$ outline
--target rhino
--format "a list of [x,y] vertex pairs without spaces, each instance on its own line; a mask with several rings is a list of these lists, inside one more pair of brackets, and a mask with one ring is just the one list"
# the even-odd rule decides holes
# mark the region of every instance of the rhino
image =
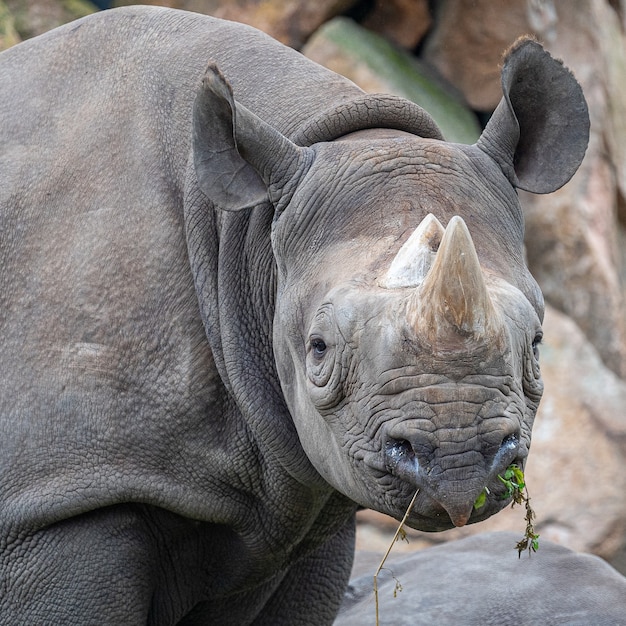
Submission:
[[0,54],[1,102],[0,431],[0,615],[2,624],[224,624],[321,625],[333,623],[349,579],[357,507],[369,507],[401,519],[416,492],[407,525],[435,532],[484,520],[508,504],[497,476],[513,462],[523,469],[542,387],[537,346],[541,339],[542,295],[524,263],[523,218],[515,189],[547,194],[572,177],[586,150],[589,122],[584,96],[571,73],[530,38],[514,44],[502,63],[503,98],[475,146],[446,143],[430,115],[417,105],[392,95],[370,94],[251,27],[164,8],[128,7],[87,16]]

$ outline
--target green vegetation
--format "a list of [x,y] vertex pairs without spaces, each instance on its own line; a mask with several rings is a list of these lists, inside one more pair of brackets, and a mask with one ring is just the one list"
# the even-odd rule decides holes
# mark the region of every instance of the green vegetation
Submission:
[[526,485],[523,471],[518,466],[513,464],[508,467],[503,476],[498,476],[499,480],[505,485],[505,493],[502,497],[506,499],[513,498],[512,506],[524,504],[526,513],[525,514],[526,527],[524,536],[515,546],[518,551],[518,557],[521,557],[521,553],[526,550],[530,552],[536,552],[539,548],[539,536],[535,531],[533,522],[536,517],[536,515],[530,504],[530,499]]
[[489,488],[485,487],[474,503],[474,509],[478,510],[484,506],[486,499],[489,494]]
[[[524,504],[526,512],[525,515],[526,527],[524,537],[516,545],[519,557],[523,551],[536,552],[539,547],[539,536],[535,531],[533,523],[536,515],[530,504],[530,498],[526,486],[524,474],[521,468],[514,464],[508,467],[503,476],[498,474],[498,479],[502,482],[505,487],[505,491],[501,498],[504,499],[512,499],[512,506]],[[486,486],[474,502],[474,509],[479,509],[485,505],[486,499],[490,492]]]

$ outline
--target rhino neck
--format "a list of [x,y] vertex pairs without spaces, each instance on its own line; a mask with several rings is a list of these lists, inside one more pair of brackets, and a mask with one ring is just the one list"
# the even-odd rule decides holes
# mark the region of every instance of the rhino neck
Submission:
[[350,133],[362,130],[381,128],[404,131],[424,138],[443,139],[441,132],[431,116],[423,109],[416,104],[400,97],[386,94],[363,94],[362,96],[333,106],[308,119],[290,138],[296,145],[309,146],[319,142],[331,141]]
[[302,449],[290,414],[283,397],[273,357],[272,327],[274,314],[276,265],[271,247],[270,233],[274,210],[269,205],[252,211],[230,212],[216,212],[203,194],[193,187],[195,178],[191,167],[188,176],[185,203],[185,221],[188,253],[203,324],[216,366],[225,389],[226,402],[234,402],[238,413],[252,433],[261,455],[279,465],[298,482],[316,486],[321,480]]

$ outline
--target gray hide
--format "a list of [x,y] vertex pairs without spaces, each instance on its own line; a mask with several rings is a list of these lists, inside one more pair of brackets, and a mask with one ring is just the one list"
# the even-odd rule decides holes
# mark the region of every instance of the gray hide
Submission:
[[[486,533],[389,560],[378,578],[380,626],[602,626],[623,626],[626,622],[626,579],[599,557],[574,552],[547,540],[542,540],[537,555],[522,554],[520,559],[514,547],[520,536],[511,533]],[[351,582],[335,626],[360,626],[374,623],[373,577],[376,567],[371,567]],[[395,594],[396,580],[402,585],[402,591]]]
[[[354,85],[249,27],[165,8],[128,7],[80,20],[8,50],[0,56],[0,585],[0,621],[4,624],[331,624],[351,570],[355,510],[359,504],[401,517],[415,489],[421,490],[407,523],[432,532],[485,519],[506,505],[497,476],[512,461],[524,466],[541,386],[537,360],[543,299],[523,262],[523,221],[514,186],[542,192],[556,189],[573,175],[586,147],[588,122],[583,95],[570,73],[530,40],[517,44],[503,66],[506,98],[475,147],[445,144],[427,112],[397,97],[366,95]],[[478,510],[472,505],[487,486],[491,494]]]

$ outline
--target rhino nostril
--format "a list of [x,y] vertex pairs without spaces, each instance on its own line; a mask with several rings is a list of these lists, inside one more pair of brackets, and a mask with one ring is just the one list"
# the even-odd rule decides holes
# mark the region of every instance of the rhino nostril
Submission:
[[385,448],[385,452],[386,462],[389,469],[394,470],[400,462],[413,461],[415,458],[415,452],[410,442],[405,439],[400,439],[390,438],[386,441]]
[[500,449],[503,450],[513,450],[513,448],[516,452],[519,447],[519,433],[514,433],[506,436],[502,441]]
[[421,487],[421,471],[419,462],[413,446],[408,439],[388,437],[385,443],[384,450],[385,464],[388,471],[399,478],[417,487]]
[[492,473],[500,473],[506,470],[507,467],[517,459],[520,445],[518,432],[506,436],[503,440],[494,458],[492,465]]
[[412,446],[408,440],[390,438],[386,444],[386,452],[389,457],[408,457],[412,458],[415,454]]

